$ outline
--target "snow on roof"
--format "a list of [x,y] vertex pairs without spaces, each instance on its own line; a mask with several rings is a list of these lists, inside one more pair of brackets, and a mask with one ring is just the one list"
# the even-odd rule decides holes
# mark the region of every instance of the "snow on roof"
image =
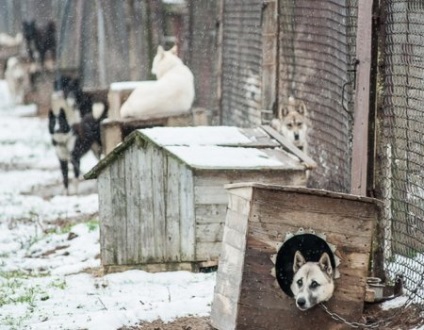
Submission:
[[238,127],[222,126],[200,126],[198,127],[157,127],[138,130],[143,134],[156,143],[161,146],[180,145],[240,145],[247,144],[254,141],[253,138],[250,138],[243,134]]
[[196,168],[231,169],[253,169],[272,168],[279,169],[298,166],[300,164],[288,157],[281,158],[277,157],[283,152],[270,149],[263,150],[254,148],[212,146],[166,146],[165,148],[180,159],[189,165]]
[[163,148],[193,168],[224,169],[270,169],[304,169],[304,166],[299,158],[283,150],[280,144],[259,128],[249,129],[227,126],[199,126],[195,127],[158,127],[135,130],[124,142],[119,145],[84,176],[87,180],[96,178],[102,170],[112,162],[137,139],[146,140]]

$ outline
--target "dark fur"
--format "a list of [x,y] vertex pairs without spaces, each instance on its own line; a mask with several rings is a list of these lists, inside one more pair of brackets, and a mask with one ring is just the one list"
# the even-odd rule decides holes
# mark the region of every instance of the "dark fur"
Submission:
[[[95,151],[101,151],[101,122],[107,115],[107,106],[103,101],[104,110],[100,118],[95,118],[92,113],[93,101],[91,97],[82,90],[78,79],[73,79],[67,76],[60,75],[55,79],[54,86],[55,92],[62,91],[65,99],[73,97],[76,103],[74,111],[80,111],[81,122],[70,125],[64,109],[60,109],[59,115],[55,115],[51,109],[49,112],[49,131],[52,136],[52,143],[57,149],[61,142],[55,139],[55,134],[61,133],[67,135],[68,139],[75,138],[75,143],[72,150],[66,150],[67,157],[64,160],[61,154],[57,153],[59,160],[63,178],[63,183],[67,191],[68,187],[68,159],[73,166],[75,178],[78,178],[80,174],[80,160],[91,148],[98,158],[101,155]],[[69,145],[62,144],[62,148],[68,149]],[[58,123],[56,131],[54,129],[56,123]],[[100,150],[95,150],[96,147],[100,148]]]
[[79,79],[71,79],[68,83],[64,88],[64,94],[65,98],[74,98],[75,100],[77,109],[80,110],[81,118],[88,114],[92,112],[93,100],[91,96],[83,91],[81,87]]
[[[96,144],[101,148],[100,129],[101,120],[104,118],[104,114],[100,119],[95,119],[91,113],[84,116],[80,122],[71,126],[68,122],[65,112],[62,108],[59,114],[55,115],[50,109],[49,114],[49,131],[52,136],[52,142],[53,146],[58,147],[62,142],[55,139],[55,134],[65,134],[68,139],[75,138],[75,143],[72,150],[66,150],[68,157],[63,158],[61,154],[57,153],[59,160],[65,189],[67,190],[69,182],[68,175],[68,159],[73,166],[74,174],[75,178],[79,178],[80,172],[80,160]],[[62,147],[68,149],[68,146],[65,142]],[[57,122],[58,123],[56,131],[54,128]]]
[[39,28],[37,27],[36,23],[33,19],[32,21],[24,21],[22,24],[24,38],[25,38],[28,55],[31,61],[34,62],[36,59],[36,54],[38,54],[40,64],[43,68],[47,52],[50,52],[52,60],[56,60],[56,26],[53,21],[49,21],[46,25]]
[[22,26],[24,39],[25,39],[28,56],[31,61],[35,61],[35,53],[37,50],[36,42],[37,38],[37,30],[34,19],[31,21],[23,21]]

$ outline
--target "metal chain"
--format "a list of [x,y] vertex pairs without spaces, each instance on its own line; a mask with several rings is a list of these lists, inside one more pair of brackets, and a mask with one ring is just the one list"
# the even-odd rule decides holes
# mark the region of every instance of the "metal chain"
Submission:
[[[336,313],[332,312],[322,303],[320,305],[324,310],[325,312],[331,316],[334,320],[345,323],[347,325],[353,328],[360,328],[360,327],[369,329],[373,329],[377,328],[380,324],[388,320],[389,319],[383,320],[382,320],[369,324],[367,324],[359,322],[352,322],[348,321],[344,318]],[[395,317],[393,316],[388,319]]]

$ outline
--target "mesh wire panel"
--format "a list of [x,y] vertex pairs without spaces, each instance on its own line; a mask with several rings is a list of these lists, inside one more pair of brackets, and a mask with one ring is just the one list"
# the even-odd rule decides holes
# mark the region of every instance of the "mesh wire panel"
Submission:
[[382,105],[379,111],[380,136],[377,152],[380,166],[376,182],[382,199],[386,202],[384,230],[385,237],[384,244],[385,264],[389,277],[393,279],[396,274],[403,274],[406,288],[412,300],[424,303],[424,178],[424,143],[423,139],[424,125],[424,113],[422,105],[424,101],[424,62],[424,6],[422,1],[387,0],[384,7],[385,25],[385,36],[380,55],[384,70],[382,84]]
[[342,192],[350,192],[351,119],[353,92],[353,72],[348,72],[354,68],[357,8],[356,1],[327,0],[323,1],[295,0],[281,0],[280,5],[279,92],[279,107],[285,106],[290,95],[304,101],[307,107],[308,139],[308,153],[318,164],[318,168],[312,171],[309,182],[310,187],[325,189]]
[[196,94],[196,98],[194,106],[203,107],[214,112],[215,117],[218,109],[217,94],[217,37],[218,1],[214,0],[192,0],[188,2],[189,8],[189,33],[188,31],[189,49],[187,63],[192,71],[195,78]]
[[222,83],[221,118],[221,122],[226,125],[234,125],[244,127],[256,126],[261,124],[261,76],[262,54],[262,32],[261,28],[262,10],[262,5],[263,1],[257,0],[234,0],[230,1],[224,1],[223,18],[222,64],[222,72],[221,77]]

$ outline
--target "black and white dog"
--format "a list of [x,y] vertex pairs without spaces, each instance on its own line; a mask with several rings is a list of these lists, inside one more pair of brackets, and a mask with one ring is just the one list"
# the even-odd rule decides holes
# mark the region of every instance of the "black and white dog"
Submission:
[[49,52],[53,61],[55,61],[56,57],[56,24],[52,21],[48,21],[45,26],[37,27],[35,20],[31,21],[23,21],[22,24],[23,35],[25,40],[29,59],[33,62],[39,61],[40,66],[44,68],[44,65],[47,53]]
[[[52,138],[52,142],[59,160],[65,189],[67,194],[69,185],[68,172],[68,164],[72,164],[75,179],[77,185],[80,172],[80,162],[82,157],[91,149],[99,160],[101,153],[101,141],[100,128],[101,122],[107,115],[107,106],[105,102],[93,102],[89,95],[79,90],[75,92],[75,83],[73,79],[61,77],[55,81],[55,90],[52,96],[52,108],[49,112],[48,124],[50,133]],[[70,100],[76,93],[83,93],[80,96]],[[82,99],[88,101],[82,105],[80,102]],[[84,106],[84,111],[79,107]],[[90,108],[86,105],[89,104]]]

